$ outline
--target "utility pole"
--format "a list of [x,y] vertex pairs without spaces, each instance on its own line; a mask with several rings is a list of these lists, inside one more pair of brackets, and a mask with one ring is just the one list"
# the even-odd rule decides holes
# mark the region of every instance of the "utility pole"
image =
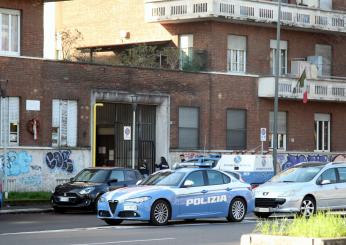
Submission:
[[[0,118],[1,126],[0,124],[1,143],[3,143],[2,148],[3,146],[3,167],[1,175],[2,177],[0,181],[1,181],[2,188],[3,193],[5,193],[4,198],[7,198],[7,188],[6,177],[7,157],[7,145],[9,132],[8,130],[8,135],[4,135],[5,129],[3,132],[2,129],[7,126],[9,130],[8,123],[4,122],[3,117],[4,117],[3,108],[4,108],[3,104],[6,98],[6,91],[8,83],[8,80],[0,80]],[[7,117],[9,120],[9,108],[7,111],[8,115]],[[9,98],[7,102],[8,104],[8,109],[9,107]],[[5,83],[5,84],[4,88],[2,87],[3,83]]]
[[278,131],[277,127],[278,121],[277,123],[278,113],[278,88],[280,72],[280,59],[281,55],[280,44],[280,39],[281,9],[281,0],[278,0],[278,8],[277,31],[277,43],[276,52],[275,73],[275,88],[274,109],[274,115],[273,136],[273,160],[274,174],[278,173],[277,172],[277,160],[278,136],[277,131]]

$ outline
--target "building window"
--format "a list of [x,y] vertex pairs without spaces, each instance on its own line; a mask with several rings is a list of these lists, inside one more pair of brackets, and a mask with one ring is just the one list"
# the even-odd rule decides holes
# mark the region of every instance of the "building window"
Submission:
[[314,122],[315,128],[314,138],[315,140],[315,150],[318,151],[325,151],[329,152],[330,150],[330,133],[331,129],[330,118],[330,114],[324,114],[316,113],[315,116],[315,124]]
[[0,124],[1,130],[1,135],[0,133],[1,139],[1,145],[4,146],[18,146],[19,144],[19,97],[9,97],[5,98],[0,98],[1,107],[1,113],[0,118],[1,126]]
[[0,55],[7,55],[18,56],[20,53],[20,11],[14,10],[4,9],[0,8]]
[[180,35],[179,38],[179,46],[180,54],[179,65],[180,69],[183,69],[185,65],[186,66],[192,63],[193,55],[193,35],[191,34],[187,34],[189,35]]
[[246,110],[240,109],[230,109],[228,110],[227,111],[227,149],[234,150],[241,150],[246,149],[246,140],[247,136],[246,127]]
[[[280,60],[279,67],[280,75],[288,74],[287,73],[287,50],[288,44],[287,46],[287,41],[280,41]],[[270,40],[270,51],[271,49],[270,56],[270,63],[273,76],[274,75],[276,74],[275,70],[276,62],[276,56],[277,44],[276,40]]]
[[229,35],[228,37],[228,41],[227,62],[227,70],[230,72],[246,73],[246,37],[244,36]]
[[[286,145],[287,139],[286,141],[287,135],[287,113],[285,112],[278,112],[277,121],[277,146],[279,150],[286,150]],[[269,133],[270,147],[272,148],[274,147],[273,142],[274,117],[274,113],[272,112],[270,112],[269,123],[270,124]]]
[[332,48],[330,45],[326,45],[316,44],[315,49],[315,55],[318,56],[322,56],[322,64],[317,64],[318,68],[322,69],[322,73],[320,73],[324,76],[331,76],[332,74]]
[[179,110],[179,148],[184,149],[197,149],[199,146],[199,109],[195,107],[180,107]]
[[73,147],[77,146],[77,101],[69,100],[58,100],[56,99],[52,101],[52,146],[68,146]]

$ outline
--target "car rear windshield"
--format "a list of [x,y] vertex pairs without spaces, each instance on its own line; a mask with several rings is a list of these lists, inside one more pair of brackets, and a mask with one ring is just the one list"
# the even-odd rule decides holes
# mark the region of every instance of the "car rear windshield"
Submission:
[[273,177],[270,181],[271,182],[306,182],[310,181],[320,172],[323,167],[324,166],[315,166],[313,167],[294,167],[287,170]]
[[82,170],[74,179],[75,182],[87,182],[102,183],[107,181],[109,174],[109,170],[95,169],[84,169],[86,170]]
[[141,185],[151,185],[170,186],[177,186],[181,181],[185,174],[180,172],[164,171],[165,172],[161,172],[155,173],[151,175],[140,184]]

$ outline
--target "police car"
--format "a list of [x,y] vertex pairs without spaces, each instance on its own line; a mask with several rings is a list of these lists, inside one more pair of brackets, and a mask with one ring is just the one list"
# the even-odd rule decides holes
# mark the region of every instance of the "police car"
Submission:
[[136,187],[131,187],[123,188],[103,194],[98,203],[98,209],[97,216],[110,225],[118,225],[124,220],[135,220],[148,221],[154,225],[166,225],[169,220],[191,220],[201,218],[207,218],[224,217],[229,221],[239,222],[243,220],[247,212],[252,212],[254,207],[253,197],[250,185],[239,181],[232,176],[224,172],[212,169],[200,168],[182,168],[174,170],[162,170],[151,175]]

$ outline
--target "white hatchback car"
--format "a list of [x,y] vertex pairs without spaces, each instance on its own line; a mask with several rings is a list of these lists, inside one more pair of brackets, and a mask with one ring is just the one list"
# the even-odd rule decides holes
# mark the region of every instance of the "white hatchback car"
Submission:
[[254,190],[255,198],[255,208],[254,212],[257,217],[266,218],[275,213],[298,213],[307,217],[313,214],[318,210],[337,210],[346,209],[346,162],[338,162],[324,163],[310,162],[308,163],[302,163],[295,166],[280,173],[264,184]]

